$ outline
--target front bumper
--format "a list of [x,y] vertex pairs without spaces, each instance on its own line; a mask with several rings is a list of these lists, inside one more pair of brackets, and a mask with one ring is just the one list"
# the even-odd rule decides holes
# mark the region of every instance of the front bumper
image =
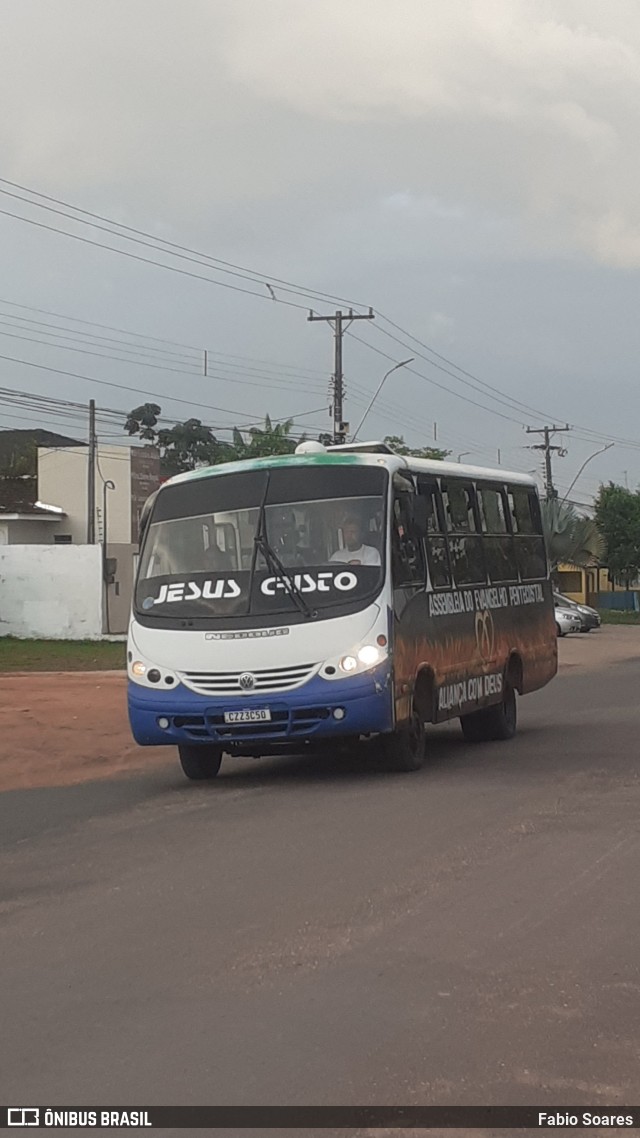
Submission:
[[[197,694],[181,685],[170,691],[149,689],[128,681],[128,707],[131,729],[136,742],[141,745],[215,744],[227,751],[237,752],[262,747],[302,744],[315,739],[334,739],[387,732],[393,729],[393,688],[389,661],[365,674],[330,681],[316,675],[301,687],[289,692],[215,698]],[[224,724],[224,712],[268,708],[271,713],[271,722]],[[344,710],[344,716],[337,720],[333,714],[336,707]],[[157,721],[163,717],[170,725],[162,729]]]

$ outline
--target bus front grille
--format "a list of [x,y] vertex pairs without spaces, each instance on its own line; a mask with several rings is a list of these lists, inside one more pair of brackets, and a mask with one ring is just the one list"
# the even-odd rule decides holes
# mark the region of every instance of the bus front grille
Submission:
[[[179,673],[181,683],[201,695],[248,695],[284,692],[295,689],[310,679],[317,669],[318,665],[308,664],[275,669],[226,672],[200,672],[190,671]],[[247,687],[242,681],[245,676],[252,676],[252,681]]]
[[311,736],[322,722],[331,718],[331,711],[329,707],[315,706],[288,710],[283,709],[273,710],[271,721],[251,724],[224,724],[224,714],[210,711],[200,716],[174,716],[172,720],[173,727],[182,732],[190,739],[201,742],[214,741],[224,744],[255,738],[267,741],[271,738],[278,739]]

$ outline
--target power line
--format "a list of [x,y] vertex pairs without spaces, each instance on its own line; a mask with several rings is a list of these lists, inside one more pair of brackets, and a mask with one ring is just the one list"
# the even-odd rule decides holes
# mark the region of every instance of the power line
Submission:
[[56,374],[65,376],[128,392],[130,394],[147,395],[156,400],[167,400],[200,409],[212,410],[231,415],[239,415],[244,419],[246,412],[184,399],[173,395],[159,395],[158,393],[137,387],[133,388],[112,381],[100,380],[95,377],[49,366],[7,355],[0,354],[0,359],[23,366],[31,367]]
[[[109,343],[118,343],[131,351],[140,350],[162,354],[190,361],[202,367],[204,353],[228,361],[241,361],[232,363],[225,363],[224,367],[242,367],[246,370],[261,372],[275,370],[278,375],[283,371],[293,371],[297,377],[304,374],[316,377],[324,377],[326,373],[318,369],[312,369],[293,364],[222,352],[212,348],[185,344],[177,341],[165,340],[140,332],[86,320],[78,317],[22,304],[0,298],[0,304],[37,313],[108,331],[112,331],[140,340],[149,340],[187,349],[186,353],[173,352],[165,348],[108,337],[104,337],[92,332],[84,332],[80,329],[64,328],[60,325],[38,320],[12,313],[0,313],[7,318],[71,333],[95,341],[105,340]],[[260,364],[259,368],[246,366],[250,364]]]
[[[85,422],[87,411],[87,404],[18,390],[0,387],[0,404],[16,405],[30,410],[37,414],[64,414],[69,419],[76,416]],[[231,433],[237,428],[242,431],[248,431],[253,427],[261,427],[263,423],[252,420],[238,420],[234,426],[202,423],[210,430],[218,432]],[[287,422],[290,418],[295,424],[299,419],[325,411],[325,406],[297,413],[293,416],[287,416],[271,419],[272,423]],[[96,411],[99,418],[115,417],[125,420],[130,413],[116,409],[97,407]],[[175,424],[175,419],[160,414],[157,418],[158,423]],[[43,365],[32,364],[31,366],[43,367]],[[163,396],[153,396],[161,399]],[[319,432],[324,428],[318,427]],[[43,370],[57,370],[47,368]],[[62,373],[72,375],[76,373]],[[16,361],[24,363],[28,361]]]
[[[74,205],[7,179],[0,179],[1,183],[30,196],[26,197],[0,187],[0,192],[22,203],[60,215],[77,224],[86,224],[121,240],[133,241],[162,253],[206,267],[211,266],[224,275],[232,276],[260,286],[259,292],[187,270],[84,237],[78,234],[5,210],[0,211],[4,215],[146,263],[263,299],[276,299],[271,281],[282,291],[292,295],[328,299],[358,307],[364,306],[329,293],[296,284],[270,274],[268,280],[264,274],[198,251]],[[379,319],[430,354],[420,357],[458,382],[512,410],[538,415],[542,412],[511,396],[457,364],[380,312]],[[584,427],[577,428],[593,438],[614,441],[620,446],[636,449],[637,445],[633,440],[623,439]],[[490,407],[467,398],[469,404],[511,422],[520,422]],[[462,398],[460,394],[413,369],[408,370],[449,394]],[[416,349],[380,326],[379,332],[412,351]],[[306,307],[278,296],[277,302],[296,308]],[[156,341],[187,347],[176,342],[147,337]],[[65,208],[58,209],[44,203],[54,203]],[[438,360],[449,365],[453,372],[439,364]],[[392,356],[379,352],[384,358],[394,361]],[[361,341],[373,350],[374,346]]]
[[[73,239],[92,246],[116,253],[133,260],[165,269],[193,279],[199,280],[240,293],[263,298],[261,293],[209,277],[134,253],[129,250],[120,249],[71,232],[0,208],[0,215],[7,216],[45,230],[67,236]],[[301,304],[286,300],[281,300],[280,304],[306,312],[306,305]]]
[[[546,413],[507,395],[498,388],[481,379],[473,373],[466,370],[436,351],[417,337],[403,329],[388,317],[377,311],[379,318],[398,330],[410,340],[422,346],[428,351],[453,367],[469,379],[474,381],[481,386],[501,397],[500,401],[510,405],[515,409],[519,408],[529,413],[539,416],[546,417]],[[592,439],[615,442],[617,445],[637,449],[640,445],[638,441],[620,437],[577,425],[571,428],[575,438],[582,437],[576,433],[578,430],[592,437],[581,440],[590,442]],[[378,324],[374,326],[378,331],[396,341],[402,346],[414,350],[412,346],[393,336]],[[434,367],[438,367],[435,361],[422,357],[427,362],[431,362]],[[497,413],[489,408],[485,408],[493,413]],[[447,371],[441,367],[440,370]]]
[[[273,383],[269,377],[261,380],[258,376],[255,380],[238,377],[234,375],[228,376],[220,372],[208,370],[206,377],[202,372],[193,370],[186,371],[182,368],[176,368],[145,360],[128,359],[121,355],[96,351],[89,348],[52,343],[48,341],[14,333],[3,331],[4,322],[0,320],[0,335],[12,339],[90,356],[164,371],[179,375],[213,379],[228,383],[258,387],[262,390],[272,390],[289,391],[290,387],[285,384]],[[310,386],[307,382],[306,389],[314,394],[321,394],[322,390],[318,385]],[[284,377],[292,383],[296,377]],[[49,333],[39,332],[39,335],[50,335]]]
[[[391,333],[381,328],[381,333],[408,350],[412,350],[422,359],[433,367],[474,391],[514,411],[519,412],[526,410],[527,414],[531,413],[538,414],[517,401],[499,394],[493,394],[489,391],[485,392],[483,388],[458,375],[450,369],[429,358]],[[484,408],[491,413],[499,414],[491,408]],[[445,387],[443,388],[453,394],[458,394]]]
[[[270,281],[278,285],[278,291],[315,300],[332,301],[362,308],[359,303],[315,289],[297,285],[280,278],[259,273],[187,247],[82,208],[0,177],[0,183],[13,187],[33,196],[27,198],[0,187],[0,193],[29,205],[66,218],[78,224],[84,224],[113,236],[145,246],[186,261],[215,268],[219,272],[260,285],[269,292],[251,293],[264,299],[276,299],[277,303],[290,305],[294,307],[305,307],[276,297]],[[61,210],[43,202],[52,202],[65,208]],[[23,216],[9,214],[19,220],[31,221]],[[240,291],[247,291],[226,283],[225,287],[236,288]],[[31,200],[35,197],[43,200]]]
[[[405,366],[404,370],[416,376],[424,381],[457,398],[488,413],[521,426],[521,421],[494,409],[481,404],[458,392],[452,390],[441,383],[410,366]],[[394,357],[371,344],[351,332],[351,337],[361,343],[370,350],[388,360],[393,361]]]
[[[447,357],[439,353],[411,333],[406,331],[393,321],[382,313],[378,313],[380,319],[423,348],[433,356],[452,367],[469,381],[466,385],[477,391],[478,385],[489,393],[494,393],[489,397],[499,397],[499,401],[538,417],[546,417],[545,413],[516,399],[461,367]],[[391,334],[382,327],[378,326],[378,331],[420,355],[428,363],[461,382],[465,381],[447,369],[439,365],[436,361],[424,356],[414,348]]]
[[[175,352],[159,347],[102,335],[47,321],[38,320],[18,314],[0,310],[0,314],[4,319],[5,326],[18,328],[24,331],[33,331],[39,334],[56,335],[60,338],[68,339],[72,337],[79,337],[81,345],[86,342],[94,346],[111,347],[115,345],[117,350],[125,350],[131,354],[141,354],[148,353],[154,356],[165,357],[172,361],[193,363],[197,368],[202,369],[202,352],[198,353]],[[41,329],[53,330],[46,332]],[[35,328],[28,327],[33,324]]]

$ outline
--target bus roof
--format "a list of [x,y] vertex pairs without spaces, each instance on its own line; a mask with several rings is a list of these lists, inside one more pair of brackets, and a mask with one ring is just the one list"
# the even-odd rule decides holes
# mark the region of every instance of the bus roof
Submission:
[[226,474],[288,466],[305,467],[328,465],[383,465],[392,473],[404,470],[446,477],[465,477],[472,480],[507,482],[535,487],[536,483],[531,475],[506,470],[502,468],[486,468],[451,462],[396,455],[385,443],[362,443],[325,448],[321,451],[270,456],[198,468],[176,475],[164,483],[165,487],[192,480],[199,480]]

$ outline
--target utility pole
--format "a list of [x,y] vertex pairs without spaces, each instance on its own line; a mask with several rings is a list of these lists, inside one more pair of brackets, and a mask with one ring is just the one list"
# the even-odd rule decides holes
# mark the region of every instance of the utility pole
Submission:
[[96,477],[96,411],[95,400],[91,399],[89,403],[89,437],[88,460],[88,487],[87,510],[87,540],[88,544],[94,544],[96,539],[95,517],[96,507],[95,497]]
[[368,314],[355,314],[351,308],[346,314],[338,309],[333,316],[323,316],[317,315],[311,310],[308,317],[308,321],[321,321],[329,323],[334,332],[334,372],[332,378],[332,402],[334,426],[334,444],[339,444],[345,442],[349,429],[349,424],[343,421],[344,384],[342,343],[344,334],[353,321],[363,319],[368,320],[374,318],[374,313],[371,308]]
[[568,424],[563,427],[552,425],[537,429],[526,427],[527,434],[541,434],[545,440],[539,444],[531,445],[529,449],[544,451],[545,459],[545,494],[548,499],[557,498],[558,494],[553,484],[551,455],[554,451],[558,453],[560,457],[564,457],[567,453],[566,449],[551,443],[551,438],[557,433],[566,432],[571,429]]

